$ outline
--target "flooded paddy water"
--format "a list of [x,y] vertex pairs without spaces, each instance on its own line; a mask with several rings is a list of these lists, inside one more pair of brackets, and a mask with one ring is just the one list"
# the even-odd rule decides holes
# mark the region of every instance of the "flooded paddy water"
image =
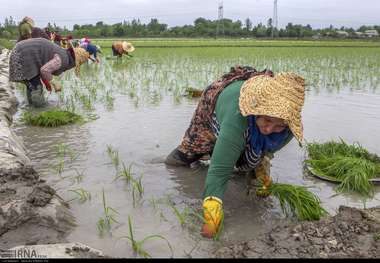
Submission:
[[[24,142],[35,169],[54,187],[62,198],[70,201],[70,206],[78,225],[68,237],[68,241],[81,242],[98,249],[113,257],[134,257],[130,243],[121,237],[129,235],[128,216],[132,222],[134,235],[137,240],[156,234],[166,238],[173,249],[174,257],[207,257],[215,249],[225,244],[251,239],[266,228],[284,220],[293,220],[284,217],[278,203],[270,200],[252,199],[245,195],[245,186],[243,178],[235,178],[230,181],[224,200],[225,214],[225,226],[220,241],[207,240],[200,237],[200,221],[183,215],[190,209],[200,209],[207,167],[199,166],[189,169],[168,167],[163,162],[167,154],[178,145],[189,123],[198,101],[186,96],[186,87],[202,89],[236,64],[254,66],[257,70],[270,69],[276,73],[280,71],[293,71],[305,77],[308,85],[303,115],[305,140],[309,142],[322,142],[341,138],[350,143],[357,141],[371,152],[380,154],[380,141],[377,136],[380,129],[380,106],[380,48],[282,48],[139,48],[133,54],[133,58],[113,59],[107,51],[101,58],[101,63],[82,66],[80,79],[67,71],[59,80],[63,87],[62,93],[49,95],[49,107],[59,107],[73,110],[94,119],[86,123],[54,128],[43,128],[27,126],[21,120],[22,112],[31,110],[26,106],[24,92],[21,88],[18,92],[21,105],[15,118],[14,129]],[[294,140],[276,154],[272,162],[271,174],[275,181],[313,187],[309,189],[319,196],[325,209],[333,216],[339,206],[370,207],[380,204],[380,187],[376,188],[375,199],[364,200],[355,195],[345,194],[336,195],[335,185],[306,175],[303,171],[304,151]],[[163,239],[150,239],[144,244],[144,248],[152,257],[170,257],[172,253]],[[100,235],[98,222],[104,215],[103,191],[107,207],[112,207],[116,212],[111,212],[117,222],[112,223],[110,232]],[[115,179],[124,166],[131,169],[133,178],[141,178],[143,189],[141,197],[134,186],[122,178]],[[79,192],[86,193],[87,199],[79,200]],[[181,220],[187,220],[182,226]]]

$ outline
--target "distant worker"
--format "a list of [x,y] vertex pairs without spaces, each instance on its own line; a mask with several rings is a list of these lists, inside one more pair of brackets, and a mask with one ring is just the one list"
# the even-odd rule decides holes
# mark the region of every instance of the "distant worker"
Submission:
[[101,53],[100,48],[99,46],[91,44],[92,43],[88,43],[86,47],[87,48],[83,48],[89,53],[90,57],[89,59],[94,62],[99,63],[98,53]]
[[13,82],[23,82],[26,86],[28,103],[36,107],[42,107],[45,103],[43,93],[42,82],[48,91],[51,91],[53,87],[55,91],[60,91],[61,87],[57,84],[50,82],[54,76],[51,75],[59,75],[68,70],[75,67],[75,72],[77,76],[79,76],[80,70],[80,66],[88,60],[89,56],[88,52],[81,48],[72,48],[64,49],[48,40],[43,38],[35,38],[22,41],[17,43],[11,53],[9,63],[9,80]]
[[67,37],[61,35],[58,31],[55,31],[51,33],[50,36],[51,41],[60,46],[64,48],[68,48],[68,41],[73,39],[72,35],[65,36]]
[[69,48],[70,44],[69,46],[69,42],[73,39],[72,35],[67,35],[66,37],[62,37],[61,43],[61,47],[66,49]]
[[128,55],[126,56],[133,57],[129,53],[133,52],[135,49],[133,45],[132,44],[125,41],[114,41],[112,45],[113,56],[117,56],[121,58],[123,54]]
[[87,48],[87,45],[91,43],[91,40],[88,38],[86,37],[79,40],[79,47],[81,47],[85,49]]
[[18,42],[26,39],[33,38],[42,38],[49,39],[49,35],[43,30],[39,28],[34,26],[34,22],[32,18],[28,17],[24,17],[22,21],[20,23],[18,27],[19,33],[19,37],[17,41]]

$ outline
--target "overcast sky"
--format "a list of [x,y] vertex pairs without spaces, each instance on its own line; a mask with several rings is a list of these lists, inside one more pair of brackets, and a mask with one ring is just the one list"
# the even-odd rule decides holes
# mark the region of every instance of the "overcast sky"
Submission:
[[[129,21],[134,18],[138,18],[144,23],[149,22],[151,18],[157,18],[162,23],[167,23],[170,27],[178,25],[192,24],[195,19],[199,17],[214,20],[218,18],[218,8],[219,0],[114,0],[108,1],[102,0],[0,0],[0,23],[4,22],[5,17],[13,16],[18,22],[25,16],[31,16],[39,27],[44,27],[48,22],[55,23],[59,26],[67,26],[70,30],[74,24],[96,23],[98,21],[103,21],[108,24],[113,24],[125,20]],[[361,25],[380,25],[380,0],[278,0],[278,13],[279,27],[283,27],[289,22],[304,24],[309,24],[314,28],[326,27],[332,24],[337,27],[344,26],[357,28]],[[245,18],[250,18],[254,25],[260,22],[266,23],[273,13],[273,0],[223,0],[224,17],[235,20],[239,19],[244,22]]]

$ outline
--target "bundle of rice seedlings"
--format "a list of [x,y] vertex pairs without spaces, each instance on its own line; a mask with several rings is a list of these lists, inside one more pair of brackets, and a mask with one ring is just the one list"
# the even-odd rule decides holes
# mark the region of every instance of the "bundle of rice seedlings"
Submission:
[[59,110],[51,110],[43,112],[42,112],[36,115],[34,115],[28,112],[25,112],[22,117],[23,121],[30,125],[36,126],[49,127],[55,127],[78,122],[84,120],[81,116],[76,114],[72,112]]
[[342,139],[341,142],[329,142],[322,144],[311,143],[306,146],[309,154],[309,159],[305,161],[316,174],[341,183],[337,189],[340,192],[348,192],[353,191],[366,196],[373,196],[374,192],[373,188],[373,184],[370,179],[375,178],[380,176],[380,159],[377,155],[369,153],[368,151],[358,144],[348,145]]
[[308,143],[306,147],[309,155],[310,159],[320,159],[328,157],[329,158],[338,155],[348,156],[362,158],[376,162],[380,162],[380,157],[375,154],[370,153],[358,143],[354,143],[351,145],[347,144],[342,138],[339,142],[332,141],[321,144],[317,143]]
[[189,97],[193,98],[197,97],[201,97],[203,90],[196,89],[191,87],[187,87],[186,90],[186,95]]
[[323,216],[327,214],[326,210],[321,206],[321,202],[319,198],[315,195],[312,192],[308,191],[306,187],[280,183],[272,183],[266,191],[271,195],[275,197],[279,200],[280,204],[282,210],[286,216],[294,215],[300,220],[319,220]]

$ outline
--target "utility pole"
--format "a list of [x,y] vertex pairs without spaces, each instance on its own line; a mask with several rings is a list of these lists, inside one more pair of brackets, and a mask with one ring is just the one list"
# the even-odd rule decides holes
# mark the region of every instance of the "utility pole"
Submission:
[[[278,26],[278,22],[277,7],[277,0],[274,0],[273,18],[272,25],[272,38],[274,37],[274,33],[275,29],[277,31]],[[277,32],[276,33],[277,35]]]
[[223,2],[220,2],[218,8],[218,18],[216,32],[216,39],[218,36],[220,31],[222,31],[223,37],[224,35],[224,29],[223,12]]

